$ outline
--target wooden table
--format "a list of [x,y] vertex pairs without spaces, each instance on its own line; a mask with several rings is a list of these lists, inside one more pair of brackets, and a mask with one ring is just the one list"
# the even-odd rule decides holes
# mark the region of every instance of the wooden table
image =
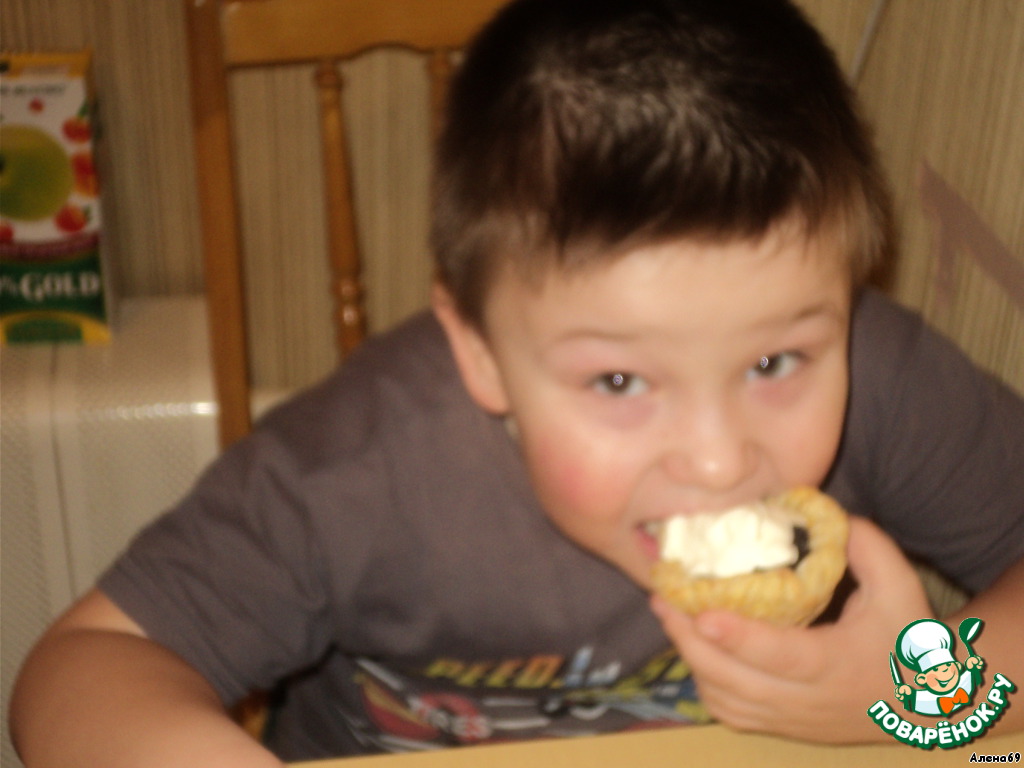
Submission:
[[[548,740],[452,749],[423,753],[335,759],[292,764],[294,768],[464,768],[482,766],[489,768],[639,768],[682,768],[689,766],[748,766],[790,768],[803,765],[819,768],[882,768],[886,766],[972,766],[971,755],[1011,755],[1008,765],[1024,765],[1024,733],[1001,733],[999,727],[963,747],[947,750],[937,748],[927,751],[894,742],[884,745],[850,746],[841,747],[814,745],[767,736],[736,733],[718,725],[710,725],[582,738]],[[1012,753],[1022,753],[1015,761]]]

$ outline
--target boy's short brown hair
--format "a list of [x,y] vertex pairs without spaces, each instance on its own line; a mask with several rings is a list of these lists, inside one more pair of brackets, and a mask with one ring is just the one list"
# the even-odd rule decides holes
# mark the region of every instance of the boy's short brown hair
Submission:
[[854,98],[827,44],[794,6],[783,0],[518,0],[503,9],[476,39],[451,87],[446,123],[436,160],[432,239],[439,275],[466,319],[482,328],[485,296],[498,268],[511,263],[530,275],[552,265],[571,269],[639,246],[677,237],[701,237],[718,240],[763,236],[773,224],[795,216],[812,236],[825,228],[840,239],[856,284],[863,281],[889,244],[889,202],[865,128],[856,113]]

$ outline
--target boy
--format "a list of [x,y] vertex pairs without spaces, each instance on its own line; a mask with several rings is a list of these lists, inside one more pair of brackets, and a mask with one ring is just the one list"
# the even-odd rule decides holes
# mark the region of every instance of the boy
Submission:
[[[735,727],[835,742],[880,738],[864,708],[890,687],[885,656],[901,626],[930,612],[915,574],[893,540],[978,594],[969,609],[986,620],[986,656],[992,667],[1018,677],[1024,521],[1024,407],[911,317],[860,286],[888,243],[885,195],[845,85],[828,50],[799,14],[783,2],[695,0],[518,0],[481,33],[455,82],[436,175],[434,243],[440,266],[433,313],[363,347],[335,376],[274,413],[215,464],[181,506],[146,532],[88,595],[48,632],[25,667],[13,707],[16,738],[30,765],[73,764],[278,765],[230,723],[221,706],[252,689],[285,683],[268,738],[280,759],[611,730],[702,720],[705,712]],[[848,563],[859,585],[835,624],[782,631],[723,612],[685,618],[647,595],[654,546],[646,524],[672,514],[721,509],[799,484],[823,485],[856,515],[852,521]]]

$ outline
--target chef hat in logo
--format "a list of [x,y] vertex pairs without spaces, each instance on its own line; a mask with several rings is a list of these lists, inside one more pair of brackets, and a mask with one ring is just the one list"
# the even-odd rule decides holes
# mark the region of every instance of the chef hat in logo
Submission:
[[938,665],[955,662],[952,652],[954,641],[952,631],[940,622],[929,619],[921,619],[906,626],[897,639],[896,650],[902,663],[919,672],[924,672]]

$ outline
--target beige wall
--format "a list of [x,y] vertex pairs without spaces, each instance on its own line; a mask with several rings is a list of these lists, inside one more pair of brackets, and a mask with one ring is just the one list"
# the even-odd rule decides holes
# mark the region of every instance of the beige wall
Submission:
[[[891,0],[860,82],[861,95],[877,130],[877,139],[897,196],[904,248],[895,276],[894,293],[908,304],[921,308],[933,323],[956,339],[980,362],[1024,392],[1024,4],[1016,0]],[[921,163],[928,163],[978,217],[977,223],[951,207],[948,200],[929,218],[922,209],[922,195],[934,194],[934,185],[921,190]],[[937,288],[936,252],[959,237],[963,239],[951,264],[954,269],[947,303]],[[983,231],[970,229],[973,223],[983,225],[1000,243],[982,244]],[[980,267],[985,260],[1006,265],[1000,280],[995,266]]]
[[[802,0],[851,73],[859,61],[856,83],[893,182],[902,229],[902,252],[891,290],[960,342],[978,361],[1024,392],[1024,149],[1024,2],[1007,0]],[[119,290],[130,296],[201,290],[196,207],[189,127],[182,7],[176,0],[0,0],[0,42],[6,50],[93,47],[107,151],[101,161],[108,245]],[[268,386],[309,382],[333,365],[319,217],[319,176],[309,69],[298,67],[282,73],[248,72],[236,78],[233,94],[243,110],[240,131],[252,291],[250,311],[256,338],[255,364],[259,381]],[[429,267],[426,255],[425,75],[420,62],[408,53],[376,54],[346,68],[361,205],[373,327],[384,328],[423,304]],[[939,238],[938,217],[926,214],[919,183],[922,164],[927,163],[949,187],[931,183],[927,193],[941,210],[948,237]],[[946,291],[940,291],[937,251],[942,242],[952,243]],[[393,113],[401,116],[394,128],[384,128]]]

